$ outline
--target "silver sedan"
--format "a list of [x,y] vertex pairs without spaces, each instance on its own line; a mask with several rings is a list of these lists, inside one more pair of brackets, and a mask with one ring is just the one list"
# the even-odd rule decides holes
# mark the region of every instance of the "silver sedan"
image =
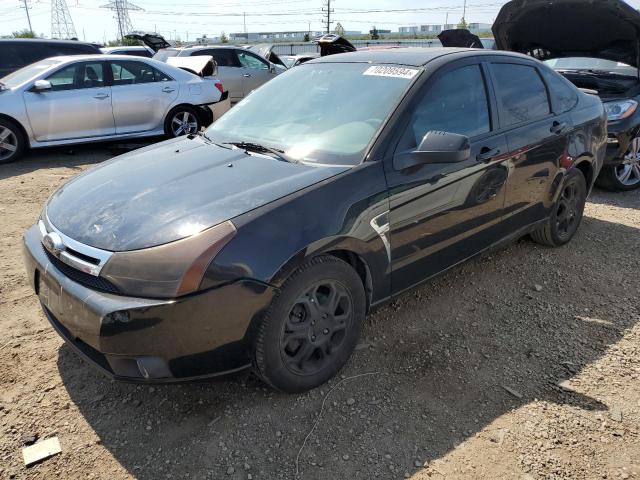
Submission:
[[27,147],[33,148],[127,138],[163,135],[170,137],[195,133],[213,120],[211,106],[226,99],[226,93],[218,80],[210,77],[205,78],[156,60],[117,55],[87,55],[82,56],[54,57],[37,62],[0,79],[0,163],[16,160]]

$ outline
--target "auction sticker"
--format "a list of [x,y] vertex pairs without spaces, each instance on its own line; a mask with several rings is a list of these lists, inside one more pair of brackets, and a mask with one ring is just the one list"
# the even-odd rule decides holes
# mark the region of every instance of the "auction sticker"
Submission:
[[380,65],[369,67],[362,75],[377,76],[390,77],[410,79],[414,78],[420,70],[416,69],[394,66],[388,66]]

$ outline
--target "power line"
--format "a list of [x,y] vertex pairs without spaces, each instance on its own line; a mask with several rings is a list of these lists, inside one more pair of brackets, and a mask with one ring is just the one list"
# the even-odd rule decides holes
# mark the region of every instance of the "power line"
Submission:
[[68,39],[77,38],[77,34],[65,0],[51,0],[51,37],[55,39]]

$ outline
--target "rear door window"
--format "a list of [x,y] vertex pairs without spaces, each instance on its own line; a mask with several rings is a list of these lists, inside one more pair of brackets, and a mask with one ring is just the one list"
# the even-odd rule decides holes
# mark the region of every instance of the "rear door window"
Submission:
[[541,73],[549,88],[551,95],[555,113],[560,114],[573,109],[578,102],[578,96],[575,87],[566,79],[554,71],[542,68]]
[[167,81],[171,80],[168,76],[144,62],[130,61],[112,61],[110,62],[114,86],[125,85],[150,83]]
[[509,63],[493,63],[491,66],[495,83],[495,88],[500,114],[500,123],[503,128],[533,121],[543,118],[551,113],[547,91],[545,85],[535,67],[526,65]]

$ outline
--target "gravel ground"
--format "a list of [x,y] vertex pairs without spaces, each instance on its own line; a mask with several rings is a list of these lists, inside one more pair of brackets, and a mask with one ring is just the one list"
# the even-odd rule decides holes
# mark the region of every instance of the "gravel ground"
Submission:
[[[20,246],[22,232],[34,222],[49,194],[63,182],[89,165],[113,156],[115,147],[82,147],[73,154],[61,149],[37,153],[20,162],[0,168],[0,478],[285,479],[310,479],[445,478],[532,479],[639,478],[640,474],[640,193],[612,194],[596,190],[588,203],[582,227],[572,245],[555,250],[543,248],[526,239],[457,268],[374,312],[367,320],[358,350],[339,378],[307,394],[292,397],[268,390],[248,372],[210,383],[148,387],[110,382],[79,359],[49,327],[23,274]],[[22,465],[21,449],[25,441],[59,436],[63,453],[28,469]]]

